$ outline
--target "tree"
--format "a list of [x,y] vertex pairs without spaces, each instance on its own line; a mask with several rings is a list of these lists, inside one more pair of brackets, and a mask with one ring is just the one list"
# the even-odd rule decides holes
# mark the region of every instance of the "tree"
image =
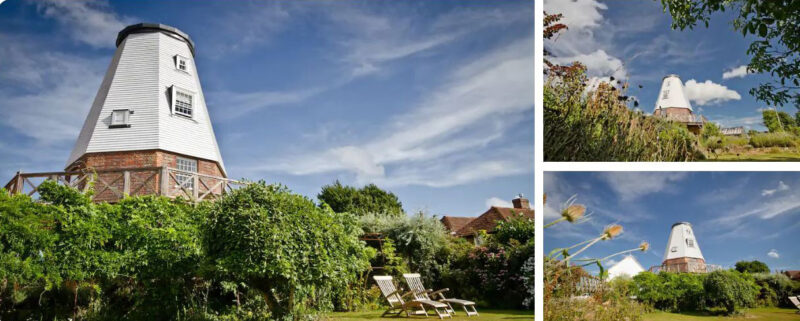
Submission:
[[395,194],[383,190],[373,184],[366,185],[360,189],[350,186],[343,185],[337,180],[332,184],[323,186],[322,190],[317,196],[319,200],[330,206],[333,211],[337,213],[352,213],[360,216],[366,214],[385,214],[398,216],[403,214],[402,204]]
[[762,111],[762,116],[764,124],[767,128],[769,132],[775,132],[790,131],[797,126],[795,120],[787,113],[783,111],[779,111],[768,109]]
[[329,308],[331,304],[331,292],[337,288],[346,286],[355,276],[369,268],[369,252],[358,238],[362,232],[354,216],[347,213],[336,214],[326,205],[318,207],[309,199],[291,192],[283,186],[269,185],[260,182],[251,184],[227,195],[215,203],[209,211],[203,240],[207,256],[221,273],[258,291],[262,294],[274,318],[280,320],[301,318],[311,310]]
[[719,127],[716,123],[710,122],[706,122],[703,127],[702,136],[704,140],[708,139],[710,137],[721,137],[722,135],[721,131]]
[[755,260],[753,261],[740,261],[735,264],[735,269],[740,272],[745,273],[745,272],[750,273],[769,273],[770,271],[768,267],[765,263]]
[[709,307],[717,307],[724,308],[728,314],[734,313],[738,308],[745,307],[749,307],[753,305],[758,294],[757,286],[752,278],[735,271],[725,270],[720,270],[709,273],[703,281],[703,287],[705,291],[705,296]]
[[756,39],[751,43],[746,53],[752,58],[747,66],[748,72],[759,73],[769,73],[773,79],[750,90],[750,94],[758,99],[771,105],[782,106],[791,102],[796,106],[800,106],[800,2],[793,0],[775,0],[771,1],[751,0],[706,0],[700,1],[678,0],[661,0],[662,6],[673,18],[672,27],[676,29],[693,29],[700,21],[708,27],[711,15],[715,12],[730,9],[739,11],[732,23],[735,30],[741,32],[743,36],[751,36]]

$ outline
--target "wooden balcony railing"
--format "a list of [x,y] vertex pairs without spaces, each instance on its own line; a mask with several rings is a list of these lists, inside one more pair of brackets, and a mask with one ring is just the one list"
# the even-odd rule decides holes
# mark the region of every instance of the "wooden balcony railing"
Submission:
[[212,200],[246,183],[226,178],[185,171],[167,167],[144,167],[142,168],[132,168],[60,172],[30,173],[17,172],[15,176],[5,185],[5,189],[11,194],[24,193],[33,197],[38,197],[39,187],[44,181],[52,180],[69,187],[85,192],[94,187],[94,192],[92,197],[95,202],[115,202],[127,196],[154,195],[166,196],[172,198],[181,197],[197,202],[204,200]]
[[706,273],[711,272],[722,269],[722,267],[718,265],[702,263],[698,262],[684,262],[680,263],[667,264],[658,266],[654,266],[649,269],[650,272],[655,273],[663,272],[684,273]]

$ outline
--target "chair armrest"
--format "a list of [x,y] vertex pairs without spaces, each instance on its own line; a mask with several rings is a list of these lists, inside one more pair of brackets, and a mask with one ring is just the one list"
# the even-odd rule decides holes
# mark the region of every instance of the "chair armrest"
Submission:
[[401,295],[402,298],[404,298],[410,295],[415,294],[415,292],[413,291],[409,291]]
[[438,295],[442,296],[443,299],[445,297],[441,294],[450,290],[448,289],[450,288],[444,288],[439,290],[430,292],[429,295],[434,296]]

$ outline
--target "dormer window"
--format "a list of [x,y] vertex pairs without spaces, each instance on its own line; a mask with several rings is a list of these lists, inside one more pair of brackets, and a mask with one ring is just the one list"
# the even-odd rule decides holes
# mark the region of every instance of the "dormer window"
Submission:
[[193,113],[194,93],[177,87],[178,86],[172,86],[172,110],[173,114],[191,118],[193,117]]
[[695,247],[694,246],[694,243],[693,239],[686,239],[687,246],[691,248]]
[[112,111],[111,117],[111,121],[109,127],[110,128],[125,128],[130,127],[129,118],[129,114],[131,113],[129,109],[118,109]]
[[181,70],[179,71],[189,72],[188,62],[188,58],[179,55],[175,55],[175,65],[176,69]]

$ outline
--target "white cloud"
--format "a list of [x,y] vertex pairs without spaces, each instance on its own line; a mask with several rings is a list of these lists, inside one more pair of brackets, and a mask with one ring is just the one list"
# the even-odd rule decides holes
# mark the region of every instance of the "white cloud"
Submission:
[[766,189],[762,190],[762,196],[770,196],[776,193],[776,192],[785,191],[789,189],[789,186],[784,183],[783,181],[779,181],[778,186],[774,189]]
[[63,31],[67,32],[69,36],[75,40],[85,43],[97,48],[114,48],[117,33],[127,25],[133,22],[132,18],[118,16],[111,8],[108,2],[104,0],[86,0],[82,1],[68,0],[45,0],[34,2],[42,14],[46,17],[55,19],[61,26]]
[[742,65],[727,71],[723,72],[722,78],[725,79],[738,78],[736,77],[741,78],[745,77],[749,73],[747,69],[747,65]]
[[549,14],[563,14],[564,16],[560,22],[566,24],[571,30],[592,29],[599,27],[604,20],[601,11],[607,9],[606,5],[596,0],[575,0],[571,1],[555,0],[545,0],[544,5],[545,11]]
[[[459,153],[486,146],[503,135],[515,122],[508,120],[510,116],[530,113],[533,105],[533,76],[533,44],[526,37],[518,41],[491,52],[472,63],[464,66],[455,71],[447,82],[435,90],[417,106],[406,113],[395,117],[392,123],[386,125],[383,132],[362,143],[301,155],[295,155],[277,162],[254,166],[251,170],[281,171],[301,175],[306,174],[343,171],[356,174],[360,181],[380,182],[386,185],[423,185],[436,187],[457,185],[493,177],[532,172],[532,154],[511,150],[506,152],[481,155],[475,153],[463,154]],[[390,171],[384,167],[390,163],[397,167]]]
[[687,177],[687,173],[683,172],[606,172],[599,175],[619,197],[624,201],[632,200],[649,194],[668,191],[672,184]]
[[496,197],[492,197],[488,199],[487,199],[485,203],[486,207],[494,207],[492,206],[499,207],[513,207],[512,203],[503,199]]
[[780,258],[780,256],[777,250],[776,249],[772,249],[766,254],[770,257],[776,259]]
[[570,64],[576,61],[580,62],[586,66],[588,75],[598,77],[605,77],[612,76],[618,79],[623,79],[627,77],[625,68],[621,60],[608,54],[605,50],[600,49],[588,54],[580,54],[572,56],[564,56],[549,58],[554,63],[564,65]]
[[691,79],[685,83],[687,98],[698,105],[716,104],[731,100],[740,100],[741,96],[736,91],[728,89],[726,86],[714,83],[710,80],[700,83],[693,79]]

